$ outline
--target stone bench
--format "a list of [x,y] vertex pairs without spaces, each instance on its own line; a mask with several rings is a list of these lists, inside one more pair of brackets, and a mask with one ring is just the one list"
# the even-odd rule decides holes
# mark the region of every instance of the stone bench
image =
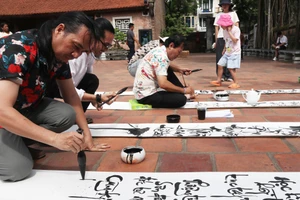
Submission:
[[[287,61],[291,61],[294,63],[300,63],[300,50],[279,50],[279,60]],[[268,57],[274,57],[275,53],[275,50],[271,49],[244,49],[244,51],[245,55],[250,56]]]
[[300,50],[279,50],[279,59],[281,58],[285,61],[292,61],[294,63],[300,63]]
[[127,60],[127,56],[129,51],[125,50],[109,50],[105,52],[106,61],[107,60]]

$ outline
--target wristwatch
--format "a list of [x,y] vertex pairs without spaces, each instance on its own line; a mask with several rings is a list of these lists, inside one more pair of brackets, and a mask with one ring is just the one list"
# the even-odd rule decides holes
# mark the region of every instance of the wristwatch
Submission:
[[101,99],[101,94],[96,94],[96,101],[97,103],[101,103],[102,102]]

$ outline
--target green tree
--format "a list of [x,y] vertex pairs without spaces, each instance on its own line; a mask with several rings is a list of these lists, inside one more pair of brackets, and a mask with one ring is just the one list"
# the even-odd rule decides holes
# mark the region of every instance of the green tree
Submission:
[[120,42],[122,44],[124,44],[126,40],[126,34],[118,29],[119,28],[115,28],[114,44],[114,48],[119,48],[117,49],[121,48],[120,46]]
[[245,30],[242,31],[249,33],[248,32],[253,29],[254,24],[257,23],[258,9],[258,4],[257,0],[233,0],[233,2],[235,5],[235,9],[238,15],[240,22],[240,27]]
[[163,36],[168,36],[177,33],[187,36],[189,33],[194,32],[192,28],[187,27],[183,20],[183,17],[190,14],[195,15],[195,13],[197,9],[197,0],[165,0],[166,8],[166,18],[165,16],[166,24],[166,29],[163,30],[162,33]]

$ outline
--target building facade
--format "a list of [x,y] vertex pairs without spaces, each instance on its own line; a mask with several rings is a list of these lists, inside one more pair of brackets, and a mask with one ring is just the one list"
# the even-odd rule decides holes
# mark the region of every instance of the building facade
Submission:
[[114,27],[119,29],[125,33],[128,29],[129,22],[135,24],[134,34],[139,38],[141,44],[142,44],[153,39],[158,39],[161,32],[165,27],[165,6],[164,1],[160,0],[91,0],[87,1],[77,0],[51,0],[47,1],[35,0],[19,0],[13,1],[0,1],[1,12],[0,15],[0,21],[8,22],[12,32],[34,28],[38,28],[44,22],[50,19],[54,19],[62,13],[70,11],[82,11],[92,18],[103,17],[111,21]]

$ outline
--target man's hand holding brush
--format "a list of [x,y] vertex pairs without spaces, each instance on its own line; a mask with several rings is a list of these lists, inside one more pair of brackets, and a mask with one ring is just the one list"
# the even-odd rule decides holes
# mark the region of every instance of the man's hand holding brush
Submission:
[[108,101],[107,104],[109,105],[113,103],[117,98],[118,97],[117,92],[104,92],[104,93],[100,95],[101,94],[97,94],[96,97],[95,101],[93,101],[91,102],[94,107],[99,111],[102,110],[102,106],[101,103],[104,102]]

